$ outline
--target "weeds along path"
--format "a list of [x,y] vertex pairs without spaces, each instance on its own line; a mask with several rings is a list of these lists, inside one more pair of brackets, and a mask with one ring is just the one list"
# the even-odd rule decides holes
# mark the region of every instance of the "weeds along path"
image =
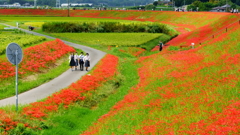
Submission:
[[[84,71],[75,71],[67,70],[67,71],[63,73],[59,76],[48,82],[30,90],[26,92],[19,94],[18,99],[18,103],[21,104],[26,104],[30,103],[35,102],[42,99],[47,97],[52,94],[68,86],[72,83],[77,81],[80,78],[88,72]],[[85,52],[89,53],[91,58],[91,68],[95,66],[97,63],[106,53],[92,48],[81,45],[66,41],[62,40],[62,41],[68,45],[82,50]],[[16,103],[16,97],[14,96],[1,100],[0,101],[0,106],[13,105]],[[44,36],[47,38],[52,39],[56,39],[53,37],[45,35],[19,28],[21,30],[25,32],[39,36]],[[12,26],[4,24],[2,25],[4,25],[12,27]]]

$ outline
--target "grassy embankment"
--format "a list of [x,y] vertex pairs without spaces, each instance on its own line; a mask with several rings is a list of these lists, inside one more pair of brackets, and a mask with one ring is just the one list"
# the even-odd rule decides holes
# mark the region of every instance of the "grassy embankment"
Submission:
[[[155,134],[164,133],[168,134],[173,133],[216,133],[218,130],[230,133],[238,132],[237,123],[236,119],[238,115],[237,106],[239,99],[239,79],[236,77],[240,75],[238,71],[239,65],[239,43],[238,39],[239,31],[239,26],[235,25],[229,29],[228,33],[222,33],[218,34],[218,38],[212,39],[208,42],[203,42],[203,45],[195,49],[184,51],[170,52],[166,51],[145,57],[140,57],[136,63],[141,67],[137,70],[140,77],[140,83],[131,89],[127,89],[128,93],[121,101],[114,105],[110,111],[102,117],[96,121],[98,116],[91,121],[88,116],[94,115],[91,110],[85,109],[73,109],[73,112],[69,111],[67,115],[62,114],[58,116],[53,116],[52,120],[54,124],[52,130],[46,130],[46,133],[71,133],[69,130],[76,132],[77,130],[82,131],[86,129],[89,124],[94,125],[85,133],[94,134]],[[89,123],[85,125],[84,124],[78,125],[79,121],[71,117],[72,113],[77,113],[79,117],[83,116]],[[64,121],[60,121],[65,117],[69,118]],[[186,42],[183,38],[179,43]],[[97,110],[102,110],[100,104]],[[218,28],[215,24],[211,28]],[[196,34],[190,38],[195,38]],[[224,125],[219,121],[224,121]],[[212,33],[217,32],[213,29]],[[184,18],[181,23],[184,24]],[[95,121],[97,124],[91,124]],[[115,47],[110,50],[114,51]],[[126,74],[127,77],[132,75]],[[123,84],[120,89],[125,86]],[[110,51],[108,53],[115,53]],[[116,100],[108,98],[110,100]],[[136,65],[131,67],[136,67]],[[59,126],[60,128],[55,128]]]
[[[2,91],[0,95],[1,99],[15,95],[15,90],[14,92],[15,86],[15,76],[14,78],[15,73],[14,66],[10,64],[7,60],[6,53],[5,55],[5,50],[8,44],[14,42],[18,44],[22,47],[23,51],[28,48],[31,47],[37,46],[40,44],[44,44],[44,42],[48,42],[51,40],[49,40],[44,37],[39,37],[27,34],[23,32],[21,32],[17,30],[7,30],[9,31],[2,30],[6,26],[2,26],[2,29],[0,35],[1,39],[0,51],[1,55],[0,56],[2,64],[0,67],[1,67],[1,76],[0,91]],[[25,74],[19,74],[19,85],[18,83],[19,93],[20,93],[24,92],[30,89],[38,86],[56,77],[68,69],[68,55],[65,55],[60,59],[56,61],[56,63],[49,67],[45,68],[41,68],[41,70],[37,72],[31,73],[33,72],[27,72],[22,70],[23,63],[22,61],[19,65],[20,70],[18,71]],[[32,63],[31,65],[38,64],[36,63]],[[23,56],[27,56],[26,54]],[[25,61],[27,60],[22,60]]]

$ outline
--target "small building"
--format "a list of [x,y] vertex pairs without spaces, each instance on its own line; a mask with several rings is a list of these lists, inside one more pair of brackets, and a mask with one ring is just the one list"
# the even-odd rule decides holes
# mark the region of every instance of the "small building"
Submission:
[[[69,3],[70,8],[71,7],[84,6],[92,6],[94,4],[90,3]],[[61,7],[68,7],[68,3],[63,3],[62,2]]]
[[227,4],[226,5],[219,7],[221,6],[212,8],[213,9],[209,11],[214,12],[224,12],[228,11],[231,6]]

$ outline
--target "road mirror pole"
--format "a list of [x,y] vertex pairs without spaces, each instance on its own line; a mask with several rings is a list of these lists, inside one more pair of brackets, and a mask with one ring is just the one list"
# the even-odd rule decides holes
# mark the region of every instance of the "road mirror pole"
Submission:
[[16,111],[18,111],[18,62],[17,64],[18,56],[18,50],[16,50],[15,52],[15,56],[16,60],[15,58],[16,66]]
[[16,111],[18,111],[18,64],[22,61],[23,57],[23,52],[21,48],[18,44],[14,43],[10,43],[7,47],[6,49],[6,53],[8,61],[14,65],[16,65],[16,76],[15,85],[16,87],[15,86],[16,98]]

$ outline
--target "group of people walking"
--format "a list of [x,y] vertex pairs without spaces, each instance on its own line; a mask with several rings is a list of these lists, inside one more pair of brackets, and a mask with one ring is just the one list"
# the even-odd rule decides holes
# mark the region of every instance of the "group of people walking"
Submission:
[[237,13],[238,15],[238,9],[231,9],[231,13]]
[[72,72],[74,70],[74,66],[76,71],[79,64],[80,66],[80,71],[83,71],[85,66],[86,70],[87,71],[88,71],[88,67],[90,67],[90,57],[88,53],[87,52],[85,56],[82,51],[79,56],[78,54],[73,52],[73,53],[70,54],[69,59],[69,64],[71,68]]

